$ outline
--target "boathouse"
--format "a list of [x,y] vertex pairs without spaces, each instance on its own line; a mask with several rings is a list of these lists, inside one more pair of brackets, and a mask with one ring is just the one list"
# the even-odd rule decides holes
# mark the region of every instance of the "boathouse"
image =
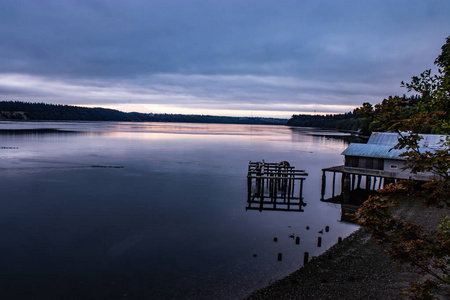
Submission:
[[[404,169],[405,162],[405,158],[400,155],[406,151],[405,149],[392,149],[397,144],[400,137],[398,133],[384,132],[374,132],[366,144],[352,143],[342,153],[344,156],[345,161],[344,165],[327,168],[323,169],[321,200],[333,202],[348,203],[350,196],[353,194],[359,195],[360,198],[366,198],[370,192],[380,188],[388,183],[403,179],[412,179],[422,181],[426,181],[434,179],[436,175],[430,172],[413,174],[408,169]],[[442,147],[442,142],[446,136],[444,135],[421,134],[422,139],[419,142],[420,152],[428,151],[433,152]],[[331,198],[325,199],[327,180],[326,175],[327,171],[333,174],[331,194]],[[336,195],[336,174],[340,174],[340,194]],[[363,194],[361,191],[367,191]]]

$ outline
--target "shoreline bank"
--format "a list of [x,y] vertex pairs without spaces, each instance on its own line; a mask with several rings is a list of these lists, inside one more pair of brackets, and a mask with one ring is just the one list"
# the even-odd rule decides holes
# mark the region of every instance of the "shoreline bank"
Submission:
[[341,242],[333,246],[321,255],[311,261],[303,267],[291,274],[267,287],[257,291],[248,297],[247,300],[266,299],[406,299],[406,297],[399,294],[400,290],[409,286],[409,282],[421,279],[416,270],[407,266],[402,266],[397,270],[398,265],[390,260],[381,247],[371,242],[370,233],[359,229]]
[[[284,278],[266,287],[255,292],[245,299],[247,300],[270,299],[356,299],[408,299],[408,297],[400,294],[401,290],[409,287],[411,282],[424,280],[417,269],[408,265],[401,265],[390,259],[388,254],[383,252],[383,247],[373,242],[369,232],[363,229],[359,229],[344,240],[340,244],[336,244],[319,256],[298,270]],[[412,219],[426,228],[432,228],[443,214],[449,215],[448,211],[432,209],[424,209],[420,203],[409,202],[402,204],[398,211],[401,216],[407,219]],[[441,299],[445,299],[444,292]]]

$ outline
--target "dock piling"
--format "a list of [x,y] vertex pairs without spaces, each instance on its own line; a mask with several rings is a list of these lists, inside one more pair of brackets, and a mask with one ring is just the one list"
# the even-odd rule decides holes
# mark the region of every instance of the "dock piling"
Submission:
[[309,258],[309,253],[308,252],[304,252],[303,266],[304,264],[305,266],[308,262]]
[[[247,204],[246,209],[269,210],[294,211],[303,211],[303,206],[307,205],[303,201],[303,182],[308,174],[303,170],[297,170],[286,161],[278,163],[254,162],[249,161],[247,180],[248,195]],[[295,180],[300,183],[297,186]]]

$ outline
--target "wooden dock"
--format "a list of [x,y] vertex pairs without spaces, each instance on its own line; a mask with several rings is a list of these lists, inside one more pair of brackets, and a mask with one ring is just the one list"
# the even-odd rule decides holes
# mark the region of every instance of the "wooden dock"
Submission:
[[[393,173],[376,170],[372,170],[346,167],[344,166],[336,166],[333,167],[322,169],[322,177],[321,200],[323,201],[337,203],[354,203],[356,202],[361,203],[368,198],[368,196],[377,193],[375,192],[390,183],[394,183],[399,179],[393,178]],[[333,175],[331,185],[331,197],[327,198],[326,195],[326,187],[327,185],[326,172],[331,172]],[[340,185],[339,189],[336,189],[336,183],[340,181]],[[336,174],[340,174],[341,175],[337,178]]]
[[246,209],[263,210],[296,211],[303,211],[303,206],[307,205],[303,201],[303,182],[308,174],[303,170],[297,170],[286,161],[278,163],[254,162],[249,161],[247,180],[248,188],[248,197]]

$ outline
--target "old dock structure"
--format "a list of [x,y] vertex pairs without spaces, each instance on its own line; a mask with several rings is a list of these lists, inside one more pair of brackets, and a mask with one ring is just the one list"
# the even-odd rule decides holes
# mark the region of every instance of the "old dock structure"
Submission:
[[299,211],[303,211],[303,206],[307,205],[303,201],[303,182],[308,174],[303,170],[297,170],[286,161],[278,163],[268,163],[263,160],[262,162],[249,162],[247,180],[248,190],[247,209],[264,210]]
[[[412,179],[420,181],[426,181],[434,179],[435,175],[431,173],[411,173],[409,169],[404,168],[405,162],[405,158],[400,155],[406,151],[403,149],[393,149],[397,144],[400,137],[399,133],[385,132],[373,132],[367,144],[352,143],[344,150],[342,154],[345,158],[345,164],[322,169],[322,178],[321,201],[349,204],[361,204],[370,194],[374,194],[379,189],[390,183],[394,183],[399,180],[408,179]],[[421,134],[422,139],[419,141],[420,151],[428,151],[432,152],[442,147],[441,141],[445,139],[445,136],[441,135]],[[326,172],[332,173],[332,181],[326,179]],[[331,191],[326,192],[326,186],[331,183]],[[337,189],[335,185],[340,183],[340,189]]]

